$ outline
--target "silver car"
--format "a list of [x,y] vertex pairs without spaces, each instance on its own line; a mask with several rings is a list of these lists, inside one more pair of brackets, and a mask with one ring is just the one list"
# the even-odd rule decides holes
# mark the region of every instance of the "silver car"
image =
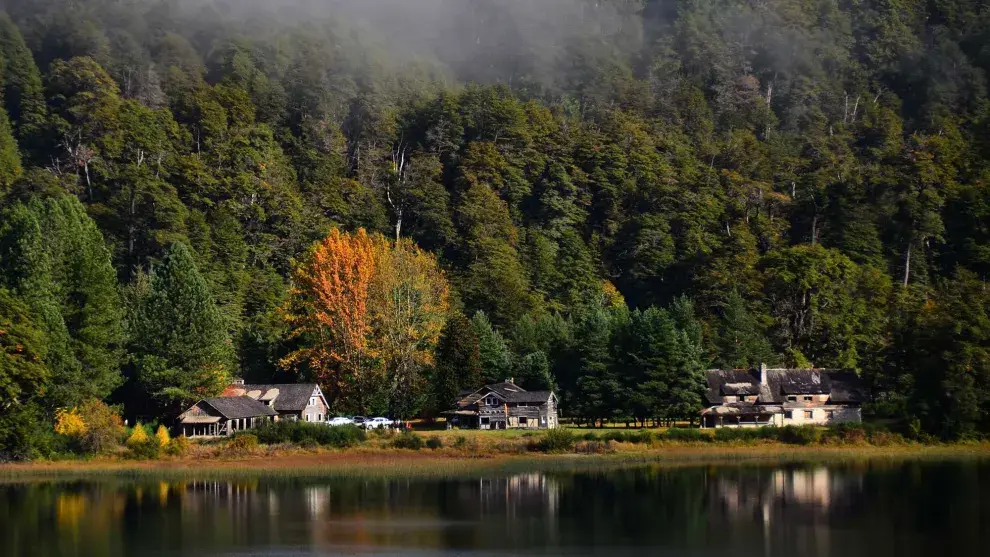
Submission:
[[352,425],[355,423],[354,420],[348,417],[335,417],[328,421],[328,426],[335,426]]

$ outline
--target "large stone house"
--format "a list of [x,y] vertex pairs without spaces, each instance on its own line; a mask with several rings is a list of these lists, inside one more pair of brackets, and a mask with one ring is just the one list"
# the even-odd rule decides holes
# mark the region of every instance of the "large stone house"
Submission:
[[220,396],[201,400],[181,414],[178,421],[182,434],[191,437],[206,437],[230,435],[238,431],[257,427],[267,421],[296,420],[319,423],[327,422],[329,405],[317,384],[273,384],[269,385],[245,384],[240,380],[236,380]]
[[511,378],[504,382],[485,386],[480,389],[466,394],[457,401],[455,409],[444,413],[450,425],[464,428],[483,429],[551,429],[558,426],[557,397],[552,391],[528,391],[516,385]]
[[706,407],[701,413],[702,428],[778,426],[815,424],[823,425],[847,422],[861,422],[861,404],[867,400],[866,390],[860,378],[853,372],[821,369],[769,369],[763,364],[757,370],[708,370],[707,375]]

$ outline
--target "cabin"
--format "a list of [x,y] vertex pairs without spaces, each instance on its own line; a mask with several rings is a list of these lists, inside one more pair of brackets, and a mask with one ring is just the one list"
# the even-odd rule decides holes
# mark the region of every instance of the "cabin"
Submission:
[[771,369],[762,364],[757,370],[710,370],[706,372],[707,389],[705,395],[706,408],[701,412],[701,427],[706,428],[802,425],[826,425],[842,423],[858,423],[862,421],[861,408],[867,397],[867,392],[860,378],[853,372],[823,369]]
[[511,378],[503,382],[486,386],[462,395],[456,403],[456,408],[445,413],[449,427],[457,426],[462,428],[481,429],[553,429],[559,425],[557,408],[558,402],[556,395],[551,391],[528,391],[516,385]]
[[208,398],[201,400],[181,414],[178,421],[181,434],[187,437],[208,437],[229,436],[236,432],[254,428],[277,418],[277,412],[268,405],[246,396],[224,397]]
[[311,422],[326,422],[329,418],[329,406],[318,384],[246,384],[241,380],[236,380],[223,392],[222,397],[234,397],[245,396],[258,401],[273,409],[277,414],[279,419],[297,420]]

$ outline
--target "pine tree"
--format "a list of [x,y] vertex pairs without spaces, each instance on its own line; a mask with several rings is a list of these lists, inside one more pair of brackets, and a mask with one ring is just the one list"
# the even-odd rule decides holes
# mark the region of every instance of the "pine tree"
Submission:
[[182,244],[174,244],[168,251],[161,264],[154,269],[147,292],[140,299],[131,318],[132,325],[131,348],[133,354],[136,380],[146,393],[162,410],[176,412],[182,404],[201,398],[219,394],[229,383],[234,364],[231,342],[224,322],[205,281],[199,273],[189,248]]
[[484,312],[478,311],[471,320],[474,332],[478,339],[481,371],[481,379],[486,384],[500,382],[510,377],[513,366],[513,355],[507,343],[501,333],[495,329]]
[[40,415],[41,402],[51,379],[51,373],[45,365],[47,342],[44,332],[32,319],[29,306],[14,296],[10,291],[0,288],[0,402],[0,459],[23,458],[32,456]]
[[475,333],[473,323],[462,314],[456,313],[448,319],[440,339],[437,349],[436,362],[431,378],[431,406],[434,414],[451,409],[458,395],[464,390],[480,388],[481,384],[481,374],[482,368],[478,337]]
[[0,56],[4,60],[3,98],[6,109],[22,144],[30,150],[37,147],[45,125],[46,115],[46,108],[40,71],[19,30],[6,13],[0,13]]
[[715,338],[715,348],[716,366],[725,369],[736,369],[753,367],[765,362],[769,363],[775,361],[772,349],[757,319],[750,313],[742,296],[733,291],[729,296],[717,326]]

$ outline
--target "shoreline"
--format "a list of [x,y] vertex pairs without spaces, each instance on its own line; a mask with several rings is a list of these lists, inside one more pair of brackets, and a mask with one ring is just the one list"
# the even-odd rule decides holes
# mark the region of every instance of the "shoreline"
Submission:
[[683,444],[644,449],[623,448],[612,454],[595,455],[575,454],[472,454],[448,450],[422,451],[365,448],[338,450],[285,449],[234,457],[190,457],[155,460],[132,460],[110,457],[76,460],[0,464],[0,484],[27,481],[119,480],[184,479],[189,480],[378,478],[383,479],[450,479],[543,472],[588,472],[641,466],[682,467],[743,465],[818,464],[926,460],[990,460],[990,443],[949,445],[835,446],[796,446],[777,444],[706,446]]

